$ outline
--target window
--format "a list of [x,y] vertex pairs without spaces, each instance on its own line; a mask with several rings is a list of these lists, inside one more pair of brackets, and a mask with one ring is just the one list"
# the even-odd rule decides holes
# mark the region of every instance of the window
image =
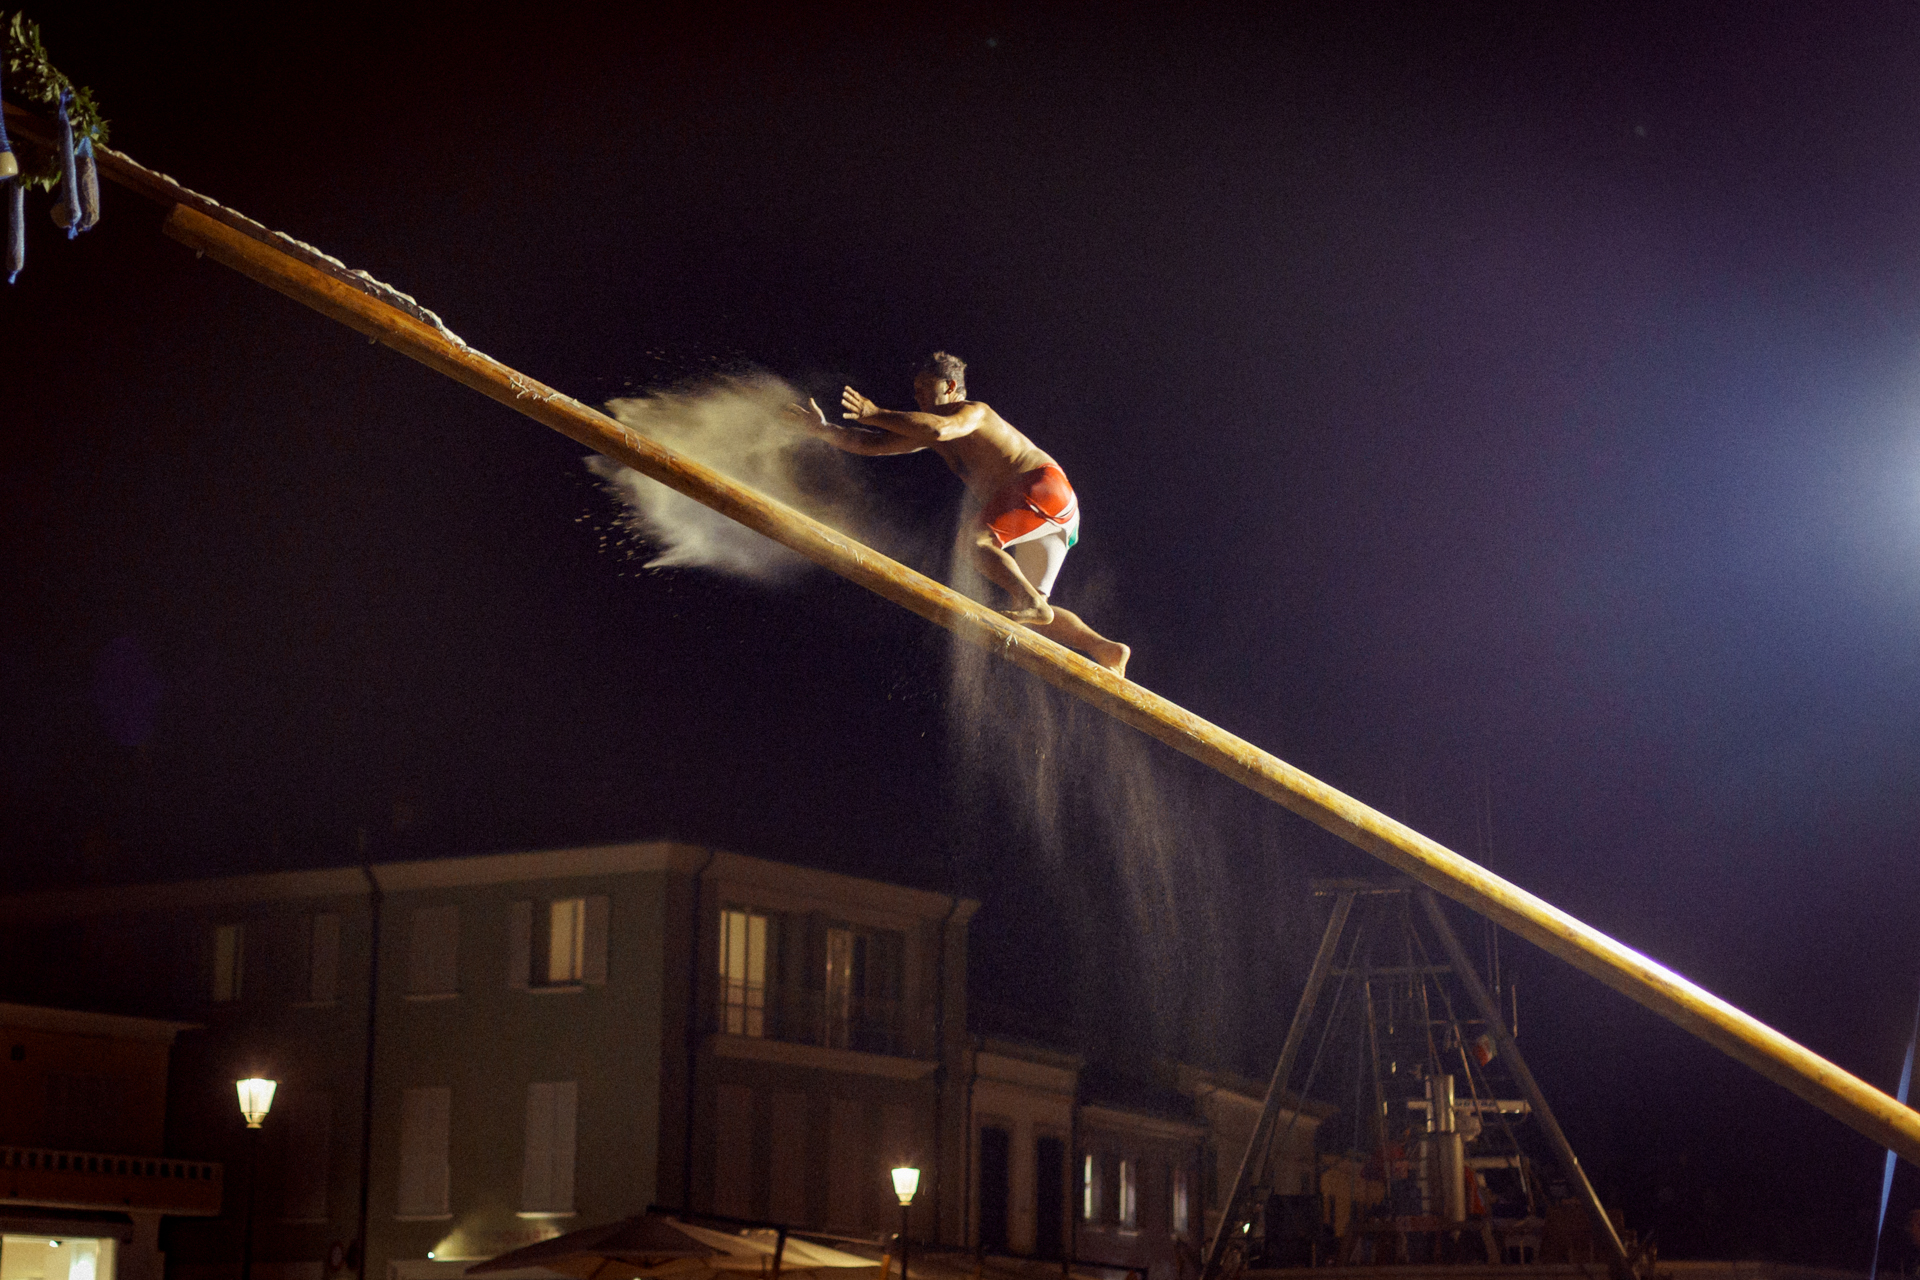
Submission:
[[610,899],[603,895],[512,903],[509,914],[508,983],[511,987],[573,991],[584,985],[606,984]]
[[1100,1209],[1099,1165],[1095,1155],[1089,1153],[1084,1156],[1082,1174],[1082,1196],[1081,1215],[1083,1220],[1090,1223],[1098,1220]]
[[315,914],[310,920],[306,1001],[315,1004],[333,1004],[338,998],[339,957],[342,918],[337,914]]
[[1130,1159],[1120,1159],[1117,1168],[1117,1214],[1119,1227],[1126,1230],[1134,1230],[1138,1228],[1137,1162]]
[[1034,1145],[1036,1231],[1034,1245],[1034,1256],[1044,1259],[1058,1259],[1065,1254],[1064,1242],[1068,1225],[1069,1173],[1066,1140],[1058,1134],[1036,1134]]
[[444,1086],[406,1088],[402,1100],[400,1161],[397,1217],[402,1220],[436,1220],[450,1217],[450,1171],[448,1149],[451,1089]]
[[459,914],[457,905],[415,909],[412,914],[409,939],[406,995],[410,998],[432,998],[457,995],[457,963]]
[[7,1234],[0,1238],[0,1273],[10,1277],[31,1277],[35,1280],[114,1280],[117,1240],[109,1238],[76,1238],[70,1235],[52,1236]]
[[978,1132],[978,1244],[987,1253],[1004,1254],[1009,1251],[1010,1168],[1011,1134],[1007,1126],[981,1126]]
[[768,916],[740,908],[729,908],[721,911],[719,933],[720,1029],[727,1034],[761,1037],[766,1035],[766,988]]
[[527,1095],[521,1217],[545,1217],[570,1216],[573,1212],[577,1109],[577,1082],[554,1082],[529,1084]]
[[1171,1204],[1172,1234],[1180,1239],[1186,1237],[1189,1231],[1189,1195],[1188,1172],[1185,1167],[1177,1167],[1172,1170],[1171,1187]]
[[586,900],[582,897],[550,901],[546,976],[548,982],[582,982],[584,971]]
[[825,930],[822,1041],[827,1047],[886,1053],[897,1051],[898,1003],[902,984],[904,937],[898,933],[830,926]]
[[212,1000],[219,1003],[235,1002],[241,998],[244,960],[244,927],[238,923],[215,926],[213,941],[213,967]]

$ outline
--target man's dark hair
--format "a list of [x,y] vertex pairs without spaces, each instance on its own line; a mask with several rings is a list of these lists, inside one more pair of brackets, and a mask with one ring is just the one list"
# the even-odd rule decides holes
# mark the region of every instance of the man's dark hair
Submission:
[[966,383],[965,379],[966,363],[958,357],[943,351],[937,351],[926,360],[919,372],[932,375],[943,380],[952,380],[955,384],[956,392],[962,399],[966,399]]

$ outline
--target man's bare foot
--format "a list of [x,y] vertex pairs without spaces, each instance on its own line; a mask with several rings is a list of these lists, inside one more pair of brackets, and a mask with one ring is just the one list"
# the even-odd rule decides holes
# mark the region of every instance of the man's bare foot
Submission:
[[1011,620],[1031,626],[1044,626],[1054,622],[1054,611],[1050,605],[1043,600],[1033,605],[1022,608],[1003,610],[1001,614]]
[[1130,647],[1122,643],[1109,641],[1089,649],[1089,656],[1097,663],[1123,678],[1131,655]]

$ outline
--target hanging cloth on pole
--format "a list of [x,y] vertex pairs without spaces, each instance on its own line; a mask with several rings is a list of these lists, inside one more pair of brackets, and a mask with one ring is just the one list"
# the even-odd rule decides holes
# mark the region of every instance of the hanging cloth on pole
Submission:
[[6,259],[7,283],[12,284],[24,266],[25,250],[25,185],[22,178],[15,176],[0,185],[5,193],[8,211],[7,252]]
[[[1890,1149],[1886,1155],[1871,1265],[1868,1274],[1868,1280],[1876,1280],[1879,1254],[1896,1162],[1895,1152]],[[1910,1037],[1895,1099],[1904,1106],[1907,1102],[1915,1057],[1916,1043],[1920,1043],[1920,1007],[1917,1006],[1913,1031]]]
[[69,109],[73,95],[64,89],[59,95],[57,116],[60,134],[59,159],[61,170],[59,197],[51,213],[56,224],[67,230],[69,240],[74,238],[80,231],[81,211],[75,144]]
[[77,189],[80,214],[77,231],[88,231],[98,222],[100,211],[100,192],[92,136],[83,136],[75,149]]

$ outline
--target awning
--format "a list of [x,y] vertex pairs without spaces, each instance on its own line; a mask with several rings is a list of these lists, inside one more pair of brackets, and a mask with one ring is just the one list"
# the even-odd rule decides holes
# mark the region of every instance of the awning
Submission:
[[121,1212],[43,1208],[11,1205],[0,1209],[0,1234],[107,1239],[129,1242],[135,1237],[131,1217]]

